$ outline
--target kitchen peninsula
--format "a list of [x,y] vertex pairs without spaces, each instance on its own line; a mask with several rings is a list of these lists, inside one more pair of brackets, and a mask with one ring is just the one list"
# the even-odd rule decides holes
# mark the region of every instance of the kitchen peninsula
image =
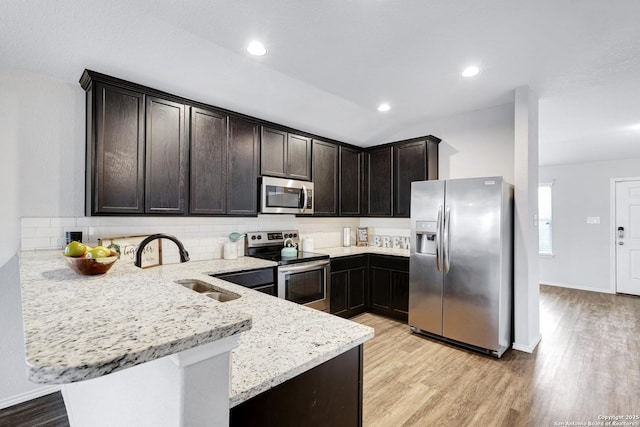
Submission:
[[[222,417],[215,420],[227,420],[231,412],[231,424],[242,419],[242,407],[260,399],[264,395],[291,387],[304,388],[306,381],[319,377],[313,373],[330,363],[331,372],[352,372],[350,388],[341,383],[338,388],[351,395],[352,408],[344,408],[344,414],[352,413],[356,424],[361,421],[362,344],[373,336],[373,329],[358,324],[214,278],[208,275],[273,266],[273,262],[244,257],[233,261],[221,260],[203,261],[163,266],[142,270],[120,261],[104,276],[80,276],[67,268],[59,251],[21,252],[20,258],[25,341],[29,378],[36,383],[62,384],[71,422],[87,415],[82,405],[92,404],[95,417],[108,416],[104,422],[113,424],[119,417],[146,412],[150,418],[135,420],[136,425],[197,425],[192,421],[199,416]],[[174,282],[185,279],[197,279],[239,296],[236,300],[220,303]],[[185,410],[194,412],[171,418],[166,416],[159,390],[178,393]],[[224,409],[212,401],[203,403],[202,397],[189,388],[194,384],[215,396],[223,395]],[[310,413],[299,399],[296,407],[279,414],[293,422],[297,413]],[[182,367],[188,369],[182,378],[169,372]],[[218,361],[203,370],[200,365],[209,363],[210,357]],[[321,406],[315,411],[328,412]],[[90,396],[101,398],[91,402]]]

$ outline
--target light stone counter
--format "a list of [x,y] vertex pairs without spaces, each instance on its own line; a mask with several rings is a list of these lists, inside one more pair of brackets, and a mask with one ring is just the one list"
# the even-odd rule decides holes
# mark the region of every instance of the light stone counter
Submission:
[[368,246],[350,246],[348,247],[319,248],[313,251],[315,252],[328,255],[332,258],[354,255],[367,254],[376,254],[397,256],[404,257],[409,257],[410,255],[409,250]]
[[[274,262],[247,257],[230,260],[201,261],[155,267],[142,270],[119,261],[103,276],[80,276],[67,267],[59,251],[21,252],[20,259],[26,354],[30,380],[43,383],[61,383],[94,378],[241,332],[239,346],[232,351],[232,366],[230,408],[373,338],[373,329],[350,321],[245,288],[207,275],[275,266]],[[173,282],[182,279],[198,279],[240,295],[238,299],[221,303],[187,289]]]

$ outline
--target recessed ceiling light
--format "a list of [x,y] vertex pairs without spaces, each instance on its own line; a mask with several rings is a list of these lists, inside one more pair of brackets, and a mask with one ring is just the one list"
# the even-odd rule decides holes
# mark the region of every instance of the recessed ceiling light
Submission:
[[251,54],[255,56],[262,56],[266,54],[266,49],[262,43],[258,41],[252,41],[247,47],[247,51]]
[[463,77],[472,77],[480,73],[480,68],[474,65],[475,66],[470,66],[464,69],[462,73],[461,73]]
[[391,107],[390,106],[390,105],[386,103],[383,103],[379,105],[377,109],[379,110],[377,111],[384,112],[389,111]]

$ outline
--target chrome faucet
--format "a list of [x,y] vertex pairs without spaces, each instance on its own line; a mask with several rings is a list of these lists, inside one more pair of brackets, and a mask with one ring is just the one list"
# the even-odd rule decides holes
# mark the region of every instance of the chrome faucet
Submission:
[[180,259],[182,263],[186,262],[190,260],[188,253],[185,249],[183,245],[175,236],[166,234],[153,234],[144,239],[139,245],[137,250],[136,257],[134,265],[142,269],[142,256],[144,248],[147,244],[154,240],[163,238],[168,239],[174,242],[177,246],[179,250]]

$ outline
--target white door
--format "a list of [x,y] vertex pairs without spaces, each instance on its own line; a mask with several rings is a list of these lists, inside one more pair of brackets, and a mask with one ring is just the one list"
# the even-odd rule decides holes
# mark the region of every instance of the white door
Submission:
[[640,181],[624,181],[616,183],[616,221],[615,226],[616,240],[616,292],[628,294],[640,295]]

